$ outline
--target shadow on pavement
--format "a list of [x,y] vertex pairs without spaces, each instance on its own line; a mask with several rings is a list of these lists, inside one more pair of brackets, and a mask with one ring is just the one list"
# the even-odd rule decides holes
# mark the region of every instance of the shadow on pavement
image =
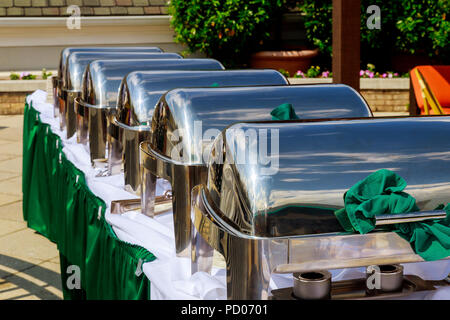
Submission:
[[[62,298],[47,289],[52,286],[54,292],[56,287],[61,292],[61,279],[60,274],[37,265],[12,257],[0,254],[0,297],[4,294],[10,291],[21,289],[17,296],[7,297],[10,299],[27,298],[27,296],[34,296],[43,300],[59,300]],[[8,286],[3,285],[6,283],[13,284]],[[12,269],[15,271],[10,271]]]

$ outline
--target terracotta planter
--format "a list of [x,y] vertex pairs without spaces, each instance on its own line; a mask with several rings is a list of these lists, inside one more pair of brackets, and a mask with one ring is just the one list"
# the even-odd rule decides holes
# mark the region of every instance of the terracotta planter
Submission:
[[289,72],[290,75],[292,76],[299,70],[306,72],[311,65],[311,60],[318,55],[318,48],[313,50],[287,51],[264,51],[258,52],[252,55],[251,60],[251,67],[257,69],[273,69],[278,70],[283,69]]

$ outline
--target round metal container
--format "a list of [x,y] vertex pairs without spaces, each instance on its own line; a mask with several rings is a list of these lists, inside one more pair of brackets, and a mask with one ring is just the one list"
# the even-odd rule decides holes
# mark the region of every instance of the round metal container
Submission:
[[327,271],[312,271],[310,272],[294,273],[294,283],[293,292],[296,297],[300,299],[307,300],[319,300],[330,299],[331,293],[331,274]]
[[[381,292],[393,292],[400,291],[403,286],[403,266],[399,265],[381,265],[379,266],[368,266],[366,269],[366,273],[368,281],[366,283],[368,292],[372,292],[376,291]],[[369,284],[375,285],[375,288],[369,286]],[[372,279],[376,280],[373,283]]]

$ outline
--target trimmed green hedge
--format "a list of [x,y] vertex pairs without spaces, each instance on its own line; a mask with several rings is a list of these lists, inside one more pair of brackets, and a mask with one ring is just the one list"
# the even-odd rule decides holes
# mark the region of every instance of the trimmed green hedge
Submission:
[[176,41],[187,45],[190,52],[200,51],[210,57],[216,58],[228,67],[237,66],[247,61],[250,55],[270,37],[271,24],[275,21],[273,17],[277,16],[283,8],[286,0],[252,0],[248,1],[236,0],[171,0],[169,6],[169,13],[173,17],[171,23],[176,33]]
[[[376,0],[361,0],[361,48],[362,66],[370,62],[380,66],[386,63],[379,62],[389,56],[400,53],[424,55],[431,57],[439,57],[444,61],[449,55],[448,35],[450,28],[450,23],[446,15],[450,8],[449,0],[398,0],[394,1]],[[312,45],[321,49],[321,53],[329,57],[332,51],[332,0],[303,0],[299,7],[305,14],[305,24],[307,37]],[[365,12],[370,5],[376,5],[380,7],[381,13],[381,30],[370,29],[365,25],[371,13]]]

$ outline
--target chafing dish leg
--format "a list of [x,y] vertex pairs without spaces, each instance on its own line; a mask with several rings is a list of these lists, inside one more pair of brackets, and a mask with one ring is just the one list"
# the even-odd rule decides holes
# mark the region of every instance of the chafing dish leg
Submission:
[[88,126],[89,124],[88,120],[89,114],[89,109],[87,108],[83,108],[84,112],[84,114],[82,118],[81,127],[82,131],[81,136],[80,134],[81,139],[80,143],[87,144],[88,140]]
[[80,104],[79,101],[80,97],[75,100],[76,123],[77,142],[83,144],[87,144],[88,136],[88,111],[89,109]]
[[59,91],[58,89],[60,81],[60,78],[56,76],[53,76],[52,78],[53,94],[54,112],[54,116],[55,118],[58,116],[59,112]]
[[184,166],[174,166],[173,171],[173,177],[176,177],[176,183],[172,182],[173,208],[173,214],[176,246],[177,256],[188,257],[191,253],[190,247],[191,245],[191,221],[190,217],[191,209],[191,192],[194,185],[194,175],[189,172]]
[[267,300],[269,295],[268,292],[270,276],[269,264],[264,254],[264,241],[260,241],[240,238],[229,236],[226,245],[226,257],[225,255],[227,274],[227,298],[230,300]]
[[89,147],[92,165],[95,165],[93,160],[100,159],[105,159],[106,133],[106,120],[103,120],[102,109],[90,108],[88,112],[88,124],[89,128],[88,132],[98,132],[94,135],[89,134]]
[[77,96],[78,95],[74,92],[68,92],[66,101],[67,103],[65,110],[66,123],[67,135],[67,139],[71,138],[76,132],[76,116],[74,108],[74,100]]
[[123,149],[122,146],[123,133],[123,129],[116,125],[114,123],[110,118],[108,124],[108,137],[107,141],[108,145],[108,170],[111,175],[119,174],[122,170],[122,163],[123,159],[122,154]]
[[141,201],[142,213],[150,217],[154,217],[155,204],[155,200],[156,186],[157,176],[152,173],[146,168],[142,168],[141,190],[142,194],[141,197]]
[[210,274],[212,270],[214,250],[203,238],[193,225],[190,233],[192,233],[191,252],[191,274],[200,271],[205,272]]
[[139,188],[141,184],[140,169],[140,155],[139,146],[140,142],[147,139],[147,132],[137,132],[129,130],[124,130],[122,143],[123,147],[124,161],[123,161],[125,181],[125,189],[130,192],[136,194],[140,194]]
[[59,105],[59,117],[60,129],[61,131],[64,130],[66,123],[65,119],[66,115],[65,114],[66,104],[66,100],[65,96],[68,94],[64,91],[62,91],[62,96],[57,98],[59,99],[59,101],[58,107]]

